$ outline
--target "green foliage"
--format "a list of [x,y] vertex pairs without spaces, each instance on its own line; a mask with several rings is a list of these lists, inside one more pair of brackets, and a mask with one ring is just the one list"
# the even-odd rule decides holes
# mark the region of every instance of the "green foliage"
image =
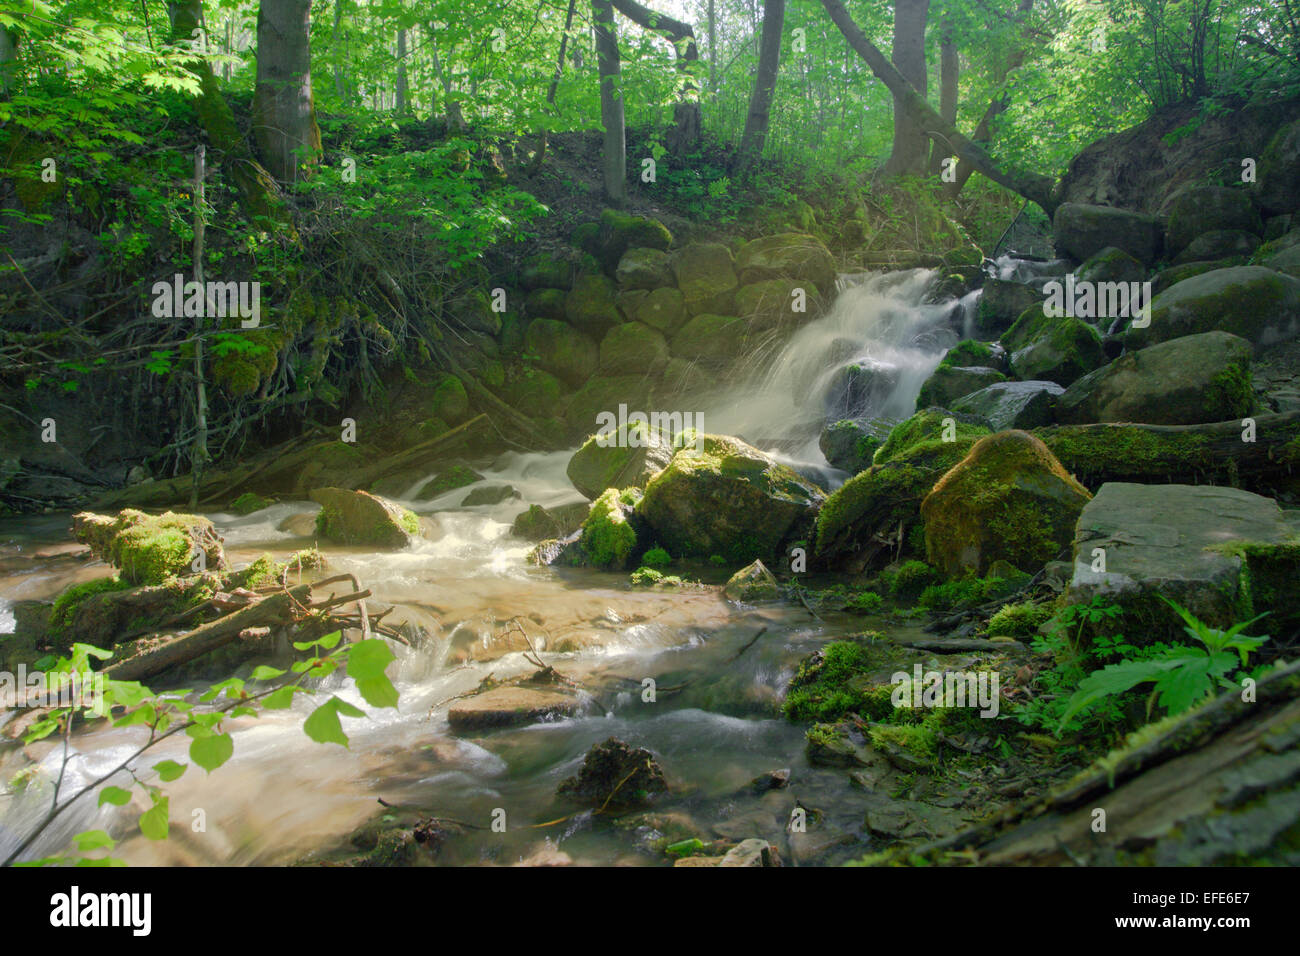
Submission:
[[879,610],[883,604],[883,598],[879,593],[868,590],[862,590],[850,597],[846,605],[848,609],[860,613],[873,613]]
[[654,567],[662,567],[671,564],[673,559],[667,550],[660,547],[655,547],[646,551],[641,559],[643,566]]
[[870,664],[870,655],[865,645],[851,641],[835,641],[827,644],[820,651],[801,662],[782,706],[783,714],[791,720],[835,721],[850,713],[857,713],[871,719],[882,719],[893,710],[890,698],[891,689],[887,686],[869,686],[863,679]]
[[132,585],[116,574],[70,586],[57,596],[52,607],[49,623],[51,631],[56,635],[63,634],[73,621],[77,609],[86,599],[98,594],[128,589]]
[[1019,586],[1019,582],[996,577],[982,578],[975,576],[969,576],[925,587],[918,600],[919,605],[934,611],[946,611],[977,605],[1005,595]]
[[988,636],[1028,637],[1037,633],[1037,629],[1051,617],[1050,606],[1032,601],[1006,604],[991,616],[985,629]]
[[620,498],[627,493],[612,488],[607,490],[593,502],[587,518],[583,523],[580,541],[590,561],[594,566],[608,568],[623,566],[636,544],[636,534],[620,507]]
[[881,583],[888,589],[890,596],[896,600],[905,601],[915,600],[927,587],[940,581],[943,577],[938,570],[919,560],[909,560],[894,568],[888,569],[880,575]]

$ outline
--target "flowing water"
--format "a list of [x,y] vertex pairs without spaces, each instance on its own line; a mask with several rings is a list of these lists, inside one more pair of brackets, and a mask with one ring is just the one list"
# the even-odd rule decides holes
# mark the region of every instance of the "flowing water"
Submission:
[[[463,508],[466,487],[408,507],[434,517],[439,532],[398,552],[328,547],[329,574],[352,572],[399,620],[424,633],[413,648],[394,646],[399,659],[390,670],[401,697],[397,710],[367,708],[348,679],[334,675],[320,687],[370,711],[367,719],[342,718],[350,747],[314,744],[300,728],[314,704],[299,696],[293,709],[226,721],[235,738],[235,757],[210,776],[194,766],[170,785],[171,839],[152,843],[134,829],[135,808],[95,807],[94,796],[78,799],[27,856],[61,852],[75,832],[101,827],[122,841],[114,854],[133,864],[275,864],[345,845],[350,833],[377,814],[377,799],[483,827],[505,811],[506,832],[472,829],[446,842],[438,863],[514,863],[562,852],[577,863],[654,865],[663,859],[643,846],[671,828],[660,820],[625,829],[588,812],[540,827],[573,811],[554,796],[557,783],[576,772],[588,748],[612,735],[655,752],[674,790],[660,815],[689,817],[701,830],[731,837],[767,836],[793,861],[835,859],[818,837],[783,832],[795,800],[826,810],[831,831],[863,842],[861,810],[850,810],[844,773],[809,767],[803,756],[803,729],[776,716],[776,706],[800,659],[829,639],[873,625],[901,635],[909,625],[832,615],[821,621],[799,606],[748,607],[727,602],[716,587],[670,591],[632,590],[625,574],[529,566],[529,544],[508,535],[511,520],[531,503],[551,506],[582,500],[564,475],[568,452],[503,455],[482,472],[485,485],[510,484],[521,494],[500,504]],[[934,274],[917,271],[849,280],[827,315],[805,326],[739,384],[706,403],[707,431],[738,434],[833,483],[836,477],[816,447],[826,417],[903,417],[910,412],[921,384],[956,336],[971,303],[921,304]],[[583,685],[583,711],[575,717],[477,735],[451,735],[446,716],[451,699],[473,690],[488,673],[499,679],[534,670],[511,619],[519,619],[546,662]],[[13,628],[12,601],[52,598],[68,584],[109,573],[102,563],[77,557],[63,515],[0,522],[0,637]],[[64,751],[48,741],[0,751],[0,859],[48,810]],[[267,551],[279,556],[307,545],[314,504],[290,501],[244,517],[211,513],[234,567]],[[60,793],[64,799],[123,760],[144,738],[141,728],[100,728],[73,736]],[[793,769],[791,787],[758,795],[747,785],[755,776],[781,767]],[[185,763],[187,738],[179,735],[151,749],[142,769],[168,757]],[[868,368],[867,387],[849,391],[854,407],[844,407],[843,367]],[[645,677],[661,688],[654,703],[641,699]],[[702,573],[708,583],[719,584],[726,575]],[[112,782],[131,786],[124,772]]]

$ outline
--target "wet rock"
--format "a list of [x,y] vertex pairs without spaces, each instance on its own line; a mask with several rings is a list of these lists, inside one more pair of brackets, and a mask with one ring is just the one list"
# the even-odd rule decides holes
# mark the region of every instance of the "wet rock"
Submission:
[[733,310],[735,293],[739,285],[730,248],[718,243],[692,243],[677,251],[673,256],[671,262],[677,286],[682,293],[686,311],[693,316],[704,314],[730,314]]
[[962,367],[940,364],[924,383],[918,395],[916,409],[921,410],[933,406],[952,407],[956,400],[994,384],[1006,381],[1006,376],[996,369],[985,367]]
[[577,490],[592,501],[609,488],[644,487],[649,480],[670,462],[674,450],[660,431],[638,422],[624,424],[606,438],[603,445],[599,436],[594,435],[583,444],[570,460],[566,468],[566,474]]
[[981,336],[988,338],[997,337],[1007,330],[1025,310],[1043,301],[1044,297],[1040,291],[1023,283],[997,279],[987,279],[976,305],[974,327]]
[[515,498],[521,497],[520,493],[511,485],[497,485],[473,489],[461,502],[461,507],[471,507],[485,505],[494,505]]
[[1039,439],[1023,431],[1007,431],[981,438],[972,448],[968,456],[941,478],[922,503],[927,559],[953,577],[972,572],[983,575],[994,561],[1004,559],[1021,568],[1036,569],[1055,557],[1071,540],[1076,519],[1091,496],[1085,488],[1072,478]]
[[124,509],[116,515],[103,515],[84,511],[73,516],[73,534],[76,540],[89,546],[94,554],[120,570],[124,581],[136,585],[157,585],[174,575],[179,576],[203,570],[220,570],[227,567],[222,542],[210,520],[202,516],[170,512],[155,516],[132,509]]
[[749,785],[749,790],[756,794],[762,794],[770,791],[783,789],[788,785],[791,774],[790,768],[781,768],[783,769],[769,771],[758,776]]
[[1079,266],[1075,273],[1077,282],[1133,282],[1145,279],[1147,270],[1143,264],[1124,250],[1114,247],[1108,247],[1099,251]]
[[452,730],[459,733],[463,732],[529,724],[575,715],[581,709],[577,695],[553,686],[528,686],[515,684],[499,686],[453,703],[448,712],[448,720]]
[[751,240],[743,246],[736,257],[736,267],[745,285],[768,279],[786,278],[810,282],[824,293],[832,293],[836,276],[835,259],[824,244],[813,236],[802,233],[784,233]]
[[1066,316],[1048,316],[1041,306],[1035,306],[1024,313],[1001,339],[1001,344],[1011,353],[1010,364],[1015,375],[1022,380],[1048,380],[1066,388],[1079,378],[1101,366],[1106,361],[1101,339],[1095,328],[1080,319]]
[[823,397],[823,406],[828,420],[851,418],[869,413],[873,409],[879,407],[898,386],[900,373],[898,367],[862,360],[841,366],[830,379]]
[[[801,280],[777,278],[765,280],[745,285],[738,290],[735,297],[737,315],[748,319],[753,328],[759,330],[777,327],[783,324],[804,322],[817,312],[816,288]],[[802,301],[803,311],[794,311],[795,305]]]
[[870,422],[842,419],[826,426],[819,435],[819,449],[833,467],[855,474],[869,467],[876,449],[880,447],[888,433],[889,425],[881,421]]
[[785,542],[805,536],[825,496],[822,491],[767,455],[736,438],[702,434],[675,454],[668,465],[649,481],[636,513],[655,531],[660,543],[676,556],[708,556],[717,554],[736,562],[778,558]]
[[1055,212],[1053,219],[1053,233],[1057,250],[1083,262],[1103,249],[1113,247],[1121,249],[1148,266],[1155,260],[1161,246],[1161,228],[1152,216],[1116,208],[1078,203],[1062,203]]
[[511,528],[511,535],[529,540],[536,541],[565,537],[578,529],[587,515],[590,506],[585,502],[576,502],[571,504],[547,508],[534,504],[515,518]]
[[[1073,547],[1073,572],[1067,594],[1069,604],[1087,604],[1097,596],[1124,609],[1122,617],[1108,624],[1137,644],[1179,637],[1182,622],[1161,598],[1172,599],[1212,626],[1224,627],[1268,609],[1272,612],[1266,632],[1276,633],[1300,603],[1293,585],[1300,573],[1300,561],[1293,543],[1300,523],[1272,499],[1228,487],[1108,482],[1080,514]],[[1093,570],[1098,547],[1105,556],[1104,570]]]
[[529,324],[525,337],[525,348],[529,353],[537,356],[538,365],[573,387],[581,386],[595,371],[599,362],[599,348],[596,341],[566,323],[549,319],[537,319]]
[[776,867],[781,865],[777,848],[764,839],[751,838],[742,842],[727,852],[717,866],[721,867]]
[[779,597],[779,589],[776,579],[761,560],[756,560],[733,575],[723,587],[723,593],[729,600],[748,603],[775,600]]
[[1178,425],[1223,421],[1249,415],[1255,407],[1249,372],[1253,349],[1249,341],[1225,332],[1215,331],[1185,336],[1124,354],[1114,362],[1076,381],[1058,401],[1058,417],[1065,423],[1121,422]]
[[1216,270],[1185,279],[1156,296],[1150,305],[1150,324],[1143,328],[1129,327],[1123,334],[1124,346],[1134,349],[1188,335],[1217,330],[1241,336],[1259,347],[1294,337],[1300,332],[1300,279],[1258,266],[1242,266]]
[[427,501],[438,497],[450,491],[484,480],[484,476],[473,469],[463,465],[454,465],[441,470],[419,488],[415,496],[416,500]]
[[409,510],[368,492],[334,488],[319,488],[311,492],[310,498],[322,506],[316,517],[316,531],[325,539],[346,545],[370,545],[389,548],[401,548],[407,546],[413,537],[421,535],[420,519]]
[[1246,232],[1258,236],[1262,231],[1262,221],[1250,195],[1253,190],[1199,184],[1182,187],[1167,203],[1168,219],[1166,230],[1166,251],[1172,256],[1178,256],[1199,237],[1212,232],[1229,230]]
[[602,340],[600,346],[600,372],[607,375],[642,374],[659,375],[670,360],[669,346],[663,335],[654,329],[639,322],[627,322],[611,329]]
[[742,353],[748,325],[742,318],[705,313],[693,316],[676,334],[671,341],[671,352],[674,357],[684,359],[717,369],[733,363]]
[[598,808],[625,809],[643,806],[660,793],[668,792],[668,785],[663,773],[651,752],[641,748],[634,748],[618,738],[611,737],[590,749],[577,775],[563,780],[556,793]]
[[1050,424],[1054,421],[1057,399],[1067,391],[1055,382],[1045,381],[999,382],[964,396],[952,404],[953,411],[976,415],[988,422],[995,431],[1011,429],[1030,429]]
[[315,533],[315,525],[316,517],[314,513],[308,512],[289,515],[277,524],[277,530],[291,534],[298,537],[312,537]]

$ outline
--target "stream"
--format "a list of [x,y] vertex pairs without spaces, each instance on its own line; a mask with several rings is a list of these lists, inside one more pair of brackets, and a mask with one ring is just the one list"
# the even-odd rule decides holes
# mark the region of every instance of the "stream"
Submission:
[[[402,621],[427,635],[413,649],[394,644],[397,660],[389,670],[401,696],[397,711],[369,709],[348,679],[334,675],[318,686],[370,712],[366,719],[342,718],[351,746],[313,744],[300,727],[316,702],[300,695],[293,709],[226,721],[235,739],[234,758],[210,775],[195,766],[169,785],[171,837],[157,843],[141,836],[134,821],[146,805],[96,808],[94,796],[80,798],[26,855],[30,859],[64,851],[75,832],[100,827],[121,841],[112,855],[133,865],[286,864],[338,847],[379,811],[378,799],[486,828],[504,810],[507,830],[471,829],[445,842],[438,864],[506,864],[568,860],[579,864],[662,865],[664,857],[647,846],[685,819],[700,831],[737,840],[760,835],[777,844],[788,863],[833,863],[865,851],[862,811],[844,771],[812,767],[804,757],[804,727],[779,718],[776,707],[800,660],[828,640],[873,627],[890,638],[917,635],[916,622],[837,614],[818,620],[800,605],[743,606],[721,597],[728,570],[685,571],[708,586],[675,590],[632,589],[625,574],[528,565],[530,543],[509,536],[511,520],[531,503],[552,506],[582,500],[564,474],[570,451],[505,455],[479,470],[484,482],[427,501],[403,500],[416,513],[434,515],[443,534],[395,552],[327,546],[328,575],[350,572]],[[846,477],[828,466],[816,443],[827,416],[901,418],[911,413],[920,386],[968,322],[975,299],[922,305],[935,273],[915,271],[846,278],[831,310],[758,359],[742,382],[701,401],[707,431],[739,435],[833,488]],[[584,687],[584,710],[576,717],[463,736],[450,733],[446,713],[453,698],[471,692],[488,673],[499,679],[531,671],[520,638],[502,627],[517,616],[548,663]],[[74,560],[66,514],[0,519],[0,637],[13,630],[13,600],[52,599],[67,585],[109,573],[100,561]],[[541,827],[574,811],[554,794],[559,781],[576,773],[590,747],[612,736],[654,752],[673,789],[651,812],[624,820],[584,813]],[[48,810],[63,754],[61,742],[0,748],[0,859]],[[317,504],[285,501],[246,517],[209,512],[235,568],[268,551],[279,557],[315,542],[305,532]],[[142,728],[99,728],[73,735],[60,795],[65,799],[139,747]],[[472,488],[509,483],[521,495],[498,504],[464,508],[459,503]],[[796,802],[826,813],[816,832],[790,834],[784,827]],[[142,770],[168,757],[186,763],[188,738],[179,734],[148,752]],[[783,767],[792,771],[788,788],[757,793],[750,780]],[[841,368],[869,368],[868,385],[845,398]],[[641,700],[645,677],[662,689],[653,703]],[[122,772],[111,782],[131,786]]]

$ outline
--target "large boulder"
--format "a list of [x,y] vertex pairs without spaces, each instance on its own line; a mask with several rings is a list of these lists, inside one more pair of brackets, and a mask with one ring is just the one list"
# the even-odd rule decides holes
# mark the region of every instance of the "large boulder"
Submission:
[[897,388],[900,380],[900,369],[896,366],[865,359],[838,367],[826,385],[822,399],[827,421],[862,415],[880,407]]
[[215,571],[227,568],[221,540],[210,520],[203,516],[169,512],[152,516],[134,509],[124,509],[114,516],[83,512],[73,515],[73,534],[77,541],[89,546],[93,554],[120,570],[122,580],[133,585],[160,585],[169,578],[206,570]]
[[672,245],[672,235],[664,225],[656,220],[637,216],[606,208],[602,213],[595,229],[586,234],[581,244],[596,257],[606,272],[613,273],[627,249],[636,247],[666,250]]
[[1026,432],[1013,430],[987,436],[975,443],[968,455],[940,479],[921,504],[928,561],[953,576],[971,573],[983,575],[995,561],[1003,560],[1018,568],[1035,570],[1055,558],[1072,541],[1074,524],[1091,494],[1066,472],[1042,441]]
[[422,532],[419,519],[413,512],[376,495],[363,491],[354,491],[338,488],[317,488],[310,493],[311,499],[322,506],[316,520],[316,531],[324,539],[346,545],[369,545],[388,548],[403,548]]
[[843,419],[824,426],[819,438],[819,448],[829,464],[838,469],[855,474],[871,466],[876,448],[880,447],[887,435],[887,429],[875,423],[848,419]]
[[666,365],[670,357],[668,344],[661,333],[639,322],[631,322],[613,327],[601,341],[599,369],[601,374],[612,375],[639,373],[658,375]]
[[606,436],[593,435],[574,454],[567,465],[566,474],[577,490],[590,500],[597,498],[608,488],[644,487],[651,477],[667,466],[673,455],[673,450],[668,440],[658,431],[641,422],[626,423]]
[[745,320],[738,317],[706,314],[697,315],[684,325],[671,340],[671,352],[674,357],[695,361],[716,368],[732,363],[742,354],[747,328]]
[[1261,240],[1257,235],[1241,230],[1219,230],[1200,234],[1173,259],[1173,265],[1184,265],[1195,262],[1215,262],[1227,260],[1242,262],[1260,246]]
[[1166,250],[1170,255],[1177,255],[1202,234],[1223,230],[1239,230],[1258,235],[1262,232],[1262,222],[1248,189],[1196,184],[1182,187],[1167,203]]
[[734,305],[734,294],[739,285],[730,249],[719,243],[691,243],[676,252],[670,260],[678,288],[682,292],[685,309],[690,315],[730,313]]
[[1145,279],[1147,270],[1139,260],[1123,250],[1115,247],[1107,247],[1096,253],[1078,267],[1075,273],[1077,282],[1133,282]]
[[649,481],[636,513],[653,529],[662,545],[675,555],[709,557],[716,554],[734,562],[781,558],[784,544],[806,536],[825,494],[791,470],[757,449],[734,437],[687,434],[692,440],[679,449],[666,467]]
[[1294,614],[1298,596],[1293,584],[1300,576],[1300,554],[1295,543],[1300,528],[1293,512],[1284,512],[1274,500],[1229,487],[1109,482],[1102,486],[1080,515],[1074,542],[1073,572],[1066,599],[1071,604],[1089,604],[1096,598],[1122,607],[1122,617],[1107,624],[1134,644],[1173,639],[1185,640],[1180,619],[1161,598],[1176,601],[1211,626],[1223,628],[1269,609],[1276,615],[1248,633],[1279,633],[1277,617]]
[[1291,245],[1269,256],[1265,261],[1266,267],[1296,278],[1300,278],[1300,245]]
[[637,547],[637,536],[634,509],[639,492],[635,489],[608,488],[593,501],[578,537],[576,549],[580,563],[611,570],[625,569]]
[[1254,398],[1249,371],[1253,348],[1248,341],[1230,333],[1215,331],[1186,336],[1138,350],[1128,352],[1110,364],[1074,382],[1058,402],[1058,417],[1064,423],[1129,422],[1169,425],[1194,424],[1240,418],[1254,411]]
[[[740,316],[748,319],[754,328],[759,329],[775,327],[786,323],[806,321],[816,309],[816,291],[806,287],[806,283],[800,280],[778,278],[763,280],[742,286],[737,292],[735,298],[736,311]],[[797,313],[794,307],[802,301],[803,311]]]
[[633,317],[638,321],[655,329],[665,336],[670,337],[680,330],[688,317],[685,308],[684,296],[680,290],[674,287],[664,287],[652,290],[636,304]]
[[1048,316],[1041,306],[1034,306],[1023,314],[1001,339],[1001,344],[1011,353],[1010,364],[1015,375],[1024,380],[1049,380],[1066,388],[1077,379],[1099,367],[1105,359],[1100,336],[1093,327],[1080,319],[1067,316]]
[[986,279],[976,304],[974,323],[975,332],[986,338],[994,338],[1005,332],[1025,310],[1043,301],[1044,297],[1041,292],[1026,284],[1007,280]]
[[629,290],[648,290],[672,284],[672,278],[668,253],[658,249],[641,247],[628,248],[620,260],[615,273],[616,280],[621,288]]
[[1057,251],[1081,261],[1086,260],[1107,247],[1115,247],[1129,253],[1145,265],[1153,263],[1160,251],[1161,233],[1159,225],[1154,217],[1144,214],[1110,207],[1077,203],[1063,203],[1056,209],[1053,220],[1053,232]]
[[648,407],[653,385],[653,380],[639,374],[611,376],[598,375],[591,378],[572,396],[565,414],[565,420],[572,435],[576,437],[590,435],[600,427],[602,412],[617,415],[620,404],[626,404],[630,410],[640,410]]
[[536,504],[530,505],[528,509],[516,516],[511,527],[511,534],[517,537],[536,542],[567,537],[580,528],[589,511],[589,504],[585,502],[576,502],[569,504],[546,508]]
[[539,253],[524,260],[519,273],[520,283],[525,290],[532,291],[546,288],[567,289],[572,281],[573,273],[572,264],[551,254]]
[[573,387],[580,386],[594,373],[599,363],[599,347],[593,339],[562,322],[548,319],[538,319],[529,324],[525,337],[525,347],[530,354],[537,356],[538,365]]
[[999,382],[966,395],[952,404],[953,411],[976,415],[988,422],[995,431],[1011,429],[1029,429],[1051,424],[1054,420],[1057,399],[1067,391],[1062,386],[1050,381],[1021,381],[1017,382]]
[[615,325],[624,320],[615,300],[616,287],[607,277],[597,274],[589,274],[577,277],[565,301],[565,313],[567,321],[575,328],[598,341]]
[[1259,266],[1243,266],[1216,270],[1185,279],[1155,297],[1150,306],[1149,324],[1141,329],[1131,325],[1122,335],[1127,348],[1137,348],[1196,333],[1218,330],[1241,336],[1258,347],[1294,337],[1300,330],[1300,280]]
[[813,236],[800,233],[784,233],[752,240],[742,247],[736,258],[736,267],[744,284],[775,278],[788,278],[810,282],[827,295],[833,291],[836,275],[835,260],[824,244]]
[[1262,209],[1272,214],[1293,213],[1300,210],[1300,118],[1280,128],[1263,151],[1257,170],[1258,187],[1257,200]]
[[993,384],[1006,381],[1006,376],[996,369],[987,367],[963,367],[940,364],[923,384],[917,398],[916,410],[922,410],[931,406],[951,407],[956,400]]

